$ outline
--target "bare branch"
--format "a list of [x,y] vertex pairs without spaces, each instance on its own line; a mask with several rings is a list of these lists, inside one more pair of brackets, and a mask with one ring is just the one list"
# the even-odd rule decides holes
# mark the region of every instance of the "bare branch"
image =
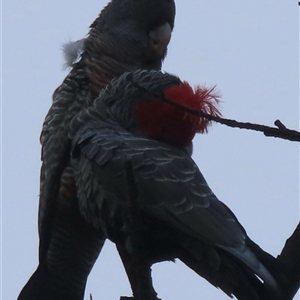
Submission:
[[286,269],[286,277],[279,283],[281,287],[283,293],[286,297],[286,299],[292,299],[297,292],[300,286],[300,222],[291,236],[286,242],[284,247],[281,253],[277,258],[278,262],[283,265]]
[[232,119],[228,119],[216,116],[210,115],[198,110],[193,109],[182,104],[175,102],[172,100],[161,95],[160,99],[169,104],[199,117],[205,118],[230,127],[237,128],[252,130],[256,131],[263,132],[265,136],[275,137],[292,141],[296,141],[300,142],[300,132],[286,128],[286,126],[282,124],[281,120],[277,120],[273,123],[278,127],[272,127],[264,125],[247,122],[240,122]]

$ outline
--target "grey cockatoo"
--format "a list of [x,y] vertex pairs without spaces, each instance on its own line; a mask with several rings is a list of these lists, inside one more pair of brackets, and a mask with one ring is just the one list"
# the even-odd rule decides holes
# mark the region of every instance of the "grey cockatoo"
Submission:
[[[230,209],[217,198],[209,187],[200,171],[187,150],[196,132],[206,131],[209,122],[179,107],[181,105],[213,115],[219,115],[216,105],[219,100],[213,89],[201,88],[192,89],[189,84],[172,75],[159,72],[141,70],[133,73],[126,73],[116,79],[101,93],[92,106],[79,114],[72,120],[70,137],[73,141],[72,152],[72,163],[78,195],[80,212],[92,226],[101,230],[110,240],[119,245],[119,251],[123,252],[124,262],[127,270],[131,270],[130,277],[135,299],[157,299],[157,295],[152,286],[151,275],[151,265],[156,262],[178,258],[200,275],[229,295],[243,300],[280,299],[275,272],[276,267],[275,259],[252,242]],[[173,101],[177,106],[170,105],[165,99]]]
[[173,0],[112,0],[103,10],[91,26],[88,36],[71,47],[67,46],[69,64],[81,48],[82,52],[78,62],[73,64],[70,72],[63,82],[55,91],[53,95],[53,103],[45,119],[41,135],[42,151],[42,164],[40,180],[39,215],[39,235],[40,239],[39,254],[39,266],[19,295],[18,300],[42,300],[53,299],[74,300],[83,298],[87,277],[103,245],[105,237],[101,231],[90,226],[79,213],[73,169],[70,163],[70,155],[69,125],[73,117],[84,108],[89,107],[98,95],[100,90],[108,84],[112,78],[120,76],[123,72],[141,69],[160,69],[162,62],[165,57],[172,30],[174,25],[175,7]]

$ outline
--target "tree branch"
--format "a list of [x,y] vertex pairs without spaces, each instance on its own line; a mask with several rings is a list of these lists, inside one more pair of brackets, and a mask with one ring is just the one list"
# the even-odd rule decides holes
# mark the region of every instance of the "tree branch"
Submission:
[[286,128],[286,126],[282,124],[281,120],[277,120],[273,123],[278,127],[272,127],[264,125],[247,122],[240,122],[232,119],[228,119],[216,116],[210,115],[198,110],[193,109],[185,105],[176,102],[168,98],[161,94],[160,98],[165,102],[175,107],[183,110],[191,114],[225,125],[230,127],[244,129],[252,130],[256,131],[263,132],[265,136],[275,137],[292,141],[296,141],[300,142],[300,132],[290,129]]
[[286,297],[286,299],[293,299],[293,298],[300,286],[300,222],[291,236],[286,242],[284,247],[281,253],[277,258],[278,262],[284,266],[286,270],[286,278],[281,282],[279,282],[283,293]]

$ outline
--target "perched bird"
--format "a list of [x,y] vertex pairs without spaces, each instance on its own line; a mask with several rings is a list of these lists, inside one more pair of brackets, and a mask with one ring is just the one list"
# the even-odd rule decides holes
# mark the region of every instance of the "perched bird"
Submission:
[[78,114],[71,122],[70,140],[72,138],[72,167],[74,171],[80,211],[90,225],[102,231],[108,239],[119,245],[119,251],[123,252],[124,264],[129,273],[135,299],[158,299],[155,291],[152,286],[151,267],[153,263],[178,258],[200,275],[227,294],[243,300],[284,299],[280,297],[274,272],[275,259],[250,240],[244,229],[230,209],[217,198],[209,187],[197,166],[191,157],[188,149],[196,132],[205,132],[209,124],[208,120],[183,108],[185,107],[216,116],[220,114],[217,108],[218,96],[213,89],[198,87],[194,89],[186,82],[182,82],[178,77],[158,71],[139,70],[123,74],[119,79],[115,79],[102,91],[92,106]]
[[133,71],[139,69],[160,69],[167,52],[167,47],[170,40],[175,18],[175,6],[173,0],[112,0],[102,11],[97,19],[92,23],[88,36],[71,47],[66,47],[67,55],[70,65],[82,48],[78,63],[74,63],[70,72],[63,82],[54,92],[52,105],[45,119],[41,135],[42,153],[41,157],[42,161],[40,180],[39,215],[39,266],[20,293],[18,300],[41,300],[54,299],[75,300],[83,298],[87,277],[102,248],[105,238],[104,233],[88,224],[78,211],[78,201],[76,195],[76,186],[70,161],[70,154],[71,144],[69,138],[69,126],[73,117],[84,108],[89,107],[98,95],[100,90],[108,84],[112,78],[117,77],[127,71]]

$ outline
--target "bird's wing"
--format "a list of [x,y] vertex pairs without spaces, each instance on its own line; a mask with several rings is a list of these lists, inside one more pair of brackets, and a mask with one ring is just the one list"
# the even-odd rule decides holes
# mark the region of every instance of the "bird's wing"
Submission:
[[58,189],[61,182],[62,173],[69,163],[69,153],[71,144],[68,138],[69,124],[74,115],[81,109],[85,102],[89,101],[89,95],[86,88],[87,84],[84,73],[81,69],[77,70],[74,69],[66,78],[61,86],[55,92],[53,96],[53,103],[45,119],[41,135],[42,153],[41,155],[42,163],[40,179],[39,214],[38,219],[40,242],[40,248],[39,250],[40,260],[44,260],[50,241],[50,232],[52,224],[55,207],[59,193]]
[[105,128],[107,129],[88,129],[78,134],[73,152],[79,157],[84,155],[84,162],[92,167],[86,169],[86,176],[97,176],[94,180],[94,187],[85,191],[86,199],[97,196],[95,191],[101,188],[109,198],[118,201],[122,201],[126,187],[125,162],[131,160],[138,193],[140,209],[166,222],[173,227],[194,237],[199,238],[210,244],[222,247],[244,248],[245,232],[231,211],[221,202],[217,198],[207,184],[203,176],[194,162],[185,151],[167,144],[139,136],[134,135],[127,131]]
[[179,148],[141,136],[135,135],[119,127],[97,127],[80,130],[74,140],[73,147],[73,156],[75,163],[75,173],[80,167],[79,183],[77,175],[77,184],[79,191],[79,199],[80,205],[87,212],[86,217],[97,226],[102,226],[100,216],[103,211],[102,207],[108,203],[115,210],[119,205],[128,206],[126,194],[127,191],[125,165],[128,161],[131,161],[138,194],[139,209],[145,213],[165,223],[180,232],[225,250],[240,260],[266,282],[271,288],[275,288],[276,284],[274,279],[267,269],[262,265],[245,243],[246,235],[245,231],[229,208],[215,197],[197,166],[184,149]]

